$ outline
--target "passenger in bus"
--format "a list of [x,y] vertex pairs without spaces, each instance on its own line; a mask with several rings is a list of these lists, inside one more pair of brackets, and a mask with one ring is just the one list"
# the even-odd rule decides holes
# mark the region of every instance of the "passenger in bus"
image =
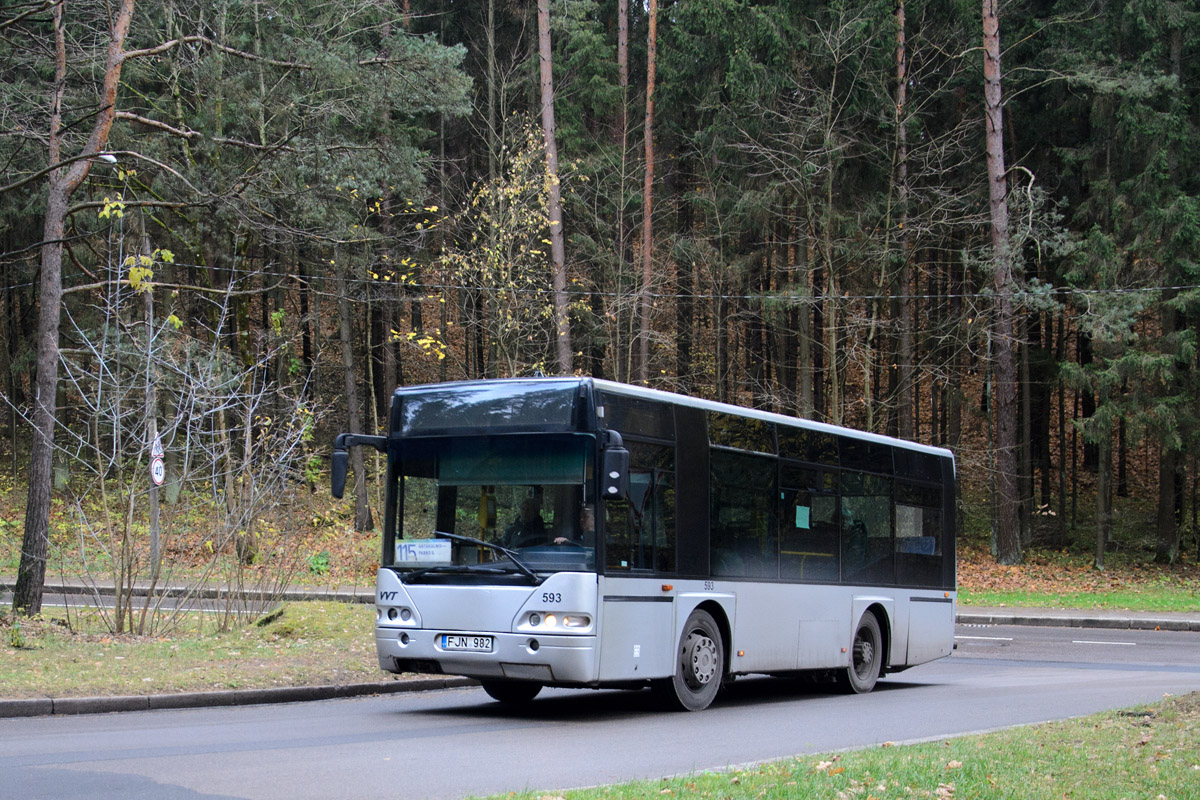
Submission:
[[527,497],[522,501],[518,518],[505,530],[504,543],[509,547],[545,544],[547,534],[544,522],[541,517],[538,503],[535,497]]

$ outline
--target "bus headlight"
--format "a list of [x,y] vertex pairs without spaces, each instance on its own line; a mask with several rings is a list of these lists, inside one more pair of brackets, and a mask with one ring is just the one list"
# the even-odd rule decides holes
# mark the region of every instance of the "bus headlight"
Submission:
[[592,622],[590,615],[579,613],[571,613],[559,615],[552,613],[544,613],[534,612],[529,614],[523,627],[534,628],[541,631],[564,630],[577,630],[589,628]]

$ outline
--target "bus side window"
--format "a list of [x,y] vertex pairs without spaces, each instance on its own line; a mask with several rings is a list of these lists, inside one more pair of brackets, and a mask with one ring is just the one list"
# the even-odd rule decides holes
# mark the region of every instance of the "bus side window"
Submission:
[[772,459],[713,448],[710,455],[711,485],[710,493],[712,574],[721,577],[750,577],[776,579],[779,574],[779,544],[777,536],[775,496],[776,470]]
[[942,541],[943,531],[941,507],[941,490],[937,488],[898,483],[896,490],[896,537],[895,544],[897,568],[897,581],[903,585],[937,586],[941,581],[943,554]]
[[838,533],[836,472],[787,464],[781,472],[781,533],[780,577],[786,580],[817,581],[837,581],[839,577],[839,538]]
[[841,499],[842,581],[849,583],[891,583],[895,580],[894,569],[892,502],[891,479],[872,474],[842,470]]
[[637,569],[674,572],[676,568],[675,530],[673,463],[673,449],[658,445],[626,441],[631,453],[630,485],[626,497],[605,499],[606,566],[613,570],[628,570]]
[[621,497],[609,497],[604,500],[606,555],[606,565],[609,569],[628,570],[636,567],[635,552],[640,522],[637,518],[641,502],[648,488],[647,475],[632,469],[629,476],[629,485],[627,494]]

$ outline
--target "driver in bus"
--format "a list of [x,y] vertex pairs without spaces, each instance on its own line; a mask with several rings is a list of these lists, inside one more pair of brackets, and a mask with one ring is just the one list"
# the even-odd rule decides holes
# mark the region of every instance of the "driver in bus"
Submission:
[[546,535],[545,525],[541,517],[537,500],[533,497],[527,497],[521,502],[519,516],[505,531],[504,538],[505,544],[509,547],[544,543]]
[[578,537],[557,536],[554,540],[554,544],[558,545],[567,544],[572,544],[588,548],[595,548],[595,515],[594,510],[590,505],[584,504],[580,510]]

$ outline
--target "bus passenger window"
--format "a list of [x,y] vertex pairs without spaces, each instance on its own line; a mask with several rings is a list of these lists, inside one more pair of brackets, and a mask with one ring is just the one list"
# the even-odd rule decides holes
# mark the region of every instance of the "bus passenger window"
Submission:
[[779,578],[779,550],[775,521],[775,469],[773,460],[713,448],[710,459],[711,481],[711,562],[713,576],[732,577]]
[[895,550],[896,554],[897,580],[902,585],[939,587],[944,583],[943,566],[941,492],[939,488],[917,486],[901,483],[897,485]]
[[842,583],[894,583],[894,557],[892,539],[892,509],[891,480],[881,476],[849,471],[842,471],[841,524]]
[[836,511],[836,493],[826,494],[814,480],[815,487],[811,489],[784,489],[781,493],[783,513],[780,529],[781,538],[780,577],[786,580],[817,581],[836,581],[839,576],[839,553]]

